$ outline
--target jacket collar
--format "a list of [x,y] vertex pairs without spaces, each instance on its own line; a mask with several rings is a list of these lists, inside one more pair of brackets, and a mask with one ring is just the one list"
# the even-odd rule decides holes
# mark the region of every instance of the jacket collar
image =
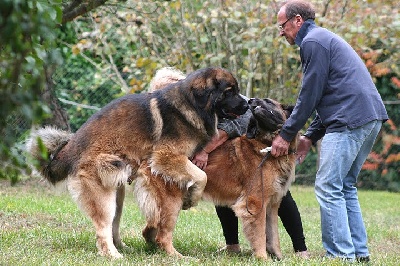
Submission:
[[296,45],[300,46],[304,38],[308,33],[311,30],[316,27],[317,27],[315,23],[312,19],[307,19],[303,24],[299,30],[296,36],[295,41]]

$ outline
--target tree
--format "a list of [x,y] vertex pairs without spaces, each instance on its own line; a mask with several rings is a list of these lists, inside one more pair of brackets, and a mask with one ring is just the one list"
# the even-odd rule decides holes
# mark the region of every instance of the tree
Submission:
[[[52,118],[51,123],[58,124],[63,128],[67,126],[65,112],[60,108],[52,87],[51,70],[55,65],[60,64],[60,53],[55,47],[55,30],[61,22],[69,21],[77,16],[89,11],[106,2],[97,0],[87,1],[67,1],[63,3],[66,10],[62,16],[61,0],[0,0],[0,37],[2,41],[0,48],[0,109],[3,119],[0,120],[0,133],[2,137],[0,141],[0,178],[10,178],[13,182],[18,179],[20,169],[26,167],[21,155],[21,150],[17,148],[20,136],[16,130],[17,125],[9,123],[18,120],[24,121],[29,124]],[[41,103],[46,102],[47,106]]]
[[94,0],[84,1],[84,2],[80,0],[72,0],[70,1],[66,1],[63,5],[63,10],[62,23],[65,23],[71,21],[77,17],[83,15],[96,8],[100,6],[105,4],[108,0]]
[[15,133],[13,127],[9,125],[11,117],[20,117],[25,121],[36,122],[49,113],[47,108],[40,103],[41,88],[45,81],[45,76],[43,70],[44,64],[56,63],[58,59],[57,50],[53,49],[55,40],[54,29],[61,20],[61,11],[58,7],[62,0],[44,1],[27,0],[23,1],[1,0],[0,37],[2,41],[0,55],[0,73],[1,77],[0,104],[2,118],[0,122],[0,132],[2,136],[0,143],[0,177],[8,177],[16,181],[20,167],[25,163],[15,148],[16,142],[20,136]]

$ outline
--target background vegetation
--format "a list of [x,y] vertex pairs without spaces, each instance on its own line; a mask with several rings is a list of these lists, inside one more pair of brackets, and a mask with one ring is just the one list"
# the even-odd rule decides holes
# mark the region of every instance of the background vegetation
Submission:
[[[297,48],[288,46],[285,40],[278,37],[276,23],[277,1],[237,1],[229,0],[195,1],[185,0],[177,1],[91,0],[87,1],[67,0],[0,0],[2,8],[0,20],[0,31],[2,43],[0,70],[1,80],[1,134],[6,137],[1,140],[0,177],[10,178],[15,181],[19,178],[18,169],[24,162],[19,145],[31,124],[44,117],[43,122],[74,131],[92,114],[112,99],[127,93],[140,93],[146,90],[150,80],[157,69],[166,66],[173,66],[187,73],[205,66],[222,66],[232,71],[239,81],[242,93],[250,97],[270,97],[286,103],[294,103],[300,86],[301,74],[299,55]],[[400,191],[400,140],[399,135],[400,111],[398,107],[400,95],[400,41],[400,13],[397,1],[360,1],[354,0],[338,1],[313,1],[318,12],[316,23],[337,33],[348,41],[364,60],[386,104],[391,120],[385,124],[378,141],[360,177],[360,186],[395,191]],[[305,164],[298,167],[299,182],[312,182],[316,163],[316,152],[308,157]]]

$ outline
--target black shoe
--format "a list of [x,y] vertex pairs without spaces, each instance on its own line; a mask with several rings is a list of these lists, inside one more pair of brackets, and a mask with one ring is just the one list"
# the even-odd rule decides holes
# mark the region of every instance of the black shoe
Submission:
[[364,256],[366,257],[358,257],[356,258],[357,262],[362,263],[366,263],[370,262],[370,257],[368,256]]

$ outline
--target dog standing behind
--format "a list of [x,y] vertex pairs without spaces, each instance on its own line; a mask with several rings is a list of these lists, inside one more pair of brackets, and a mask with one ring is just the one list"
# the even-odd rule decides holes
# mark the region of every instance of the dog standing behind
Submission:
[[[115,246],[123,246],[119,233],[119,226],[125,192],[125,184],[136,177],[136,172],[142,166],[162,178],[164,183],[170,182],[189,191],[185,202],[181,202],[184,208],[196,205],[201,197],[208,177],[188,159],[216,134],[217,116],[232,119],[244,113],[248,107],[247,102],[240,97],[237,81],[230,72],[221,68],[205,68],[194,72],[186,78],[153,93],[127,95],[111,102],[94,115],[74,134],[49,127],[42,128],[32,133],[27,143],[28,152],[39,161],[39,172],[53,184],[66,180],[68,189],[80,208],[93,222],[96,232],[96,244],[99,254],[116,258],[122,257]],[[48,158],[42,158],[42,146],[47,148],[49,154]]]

